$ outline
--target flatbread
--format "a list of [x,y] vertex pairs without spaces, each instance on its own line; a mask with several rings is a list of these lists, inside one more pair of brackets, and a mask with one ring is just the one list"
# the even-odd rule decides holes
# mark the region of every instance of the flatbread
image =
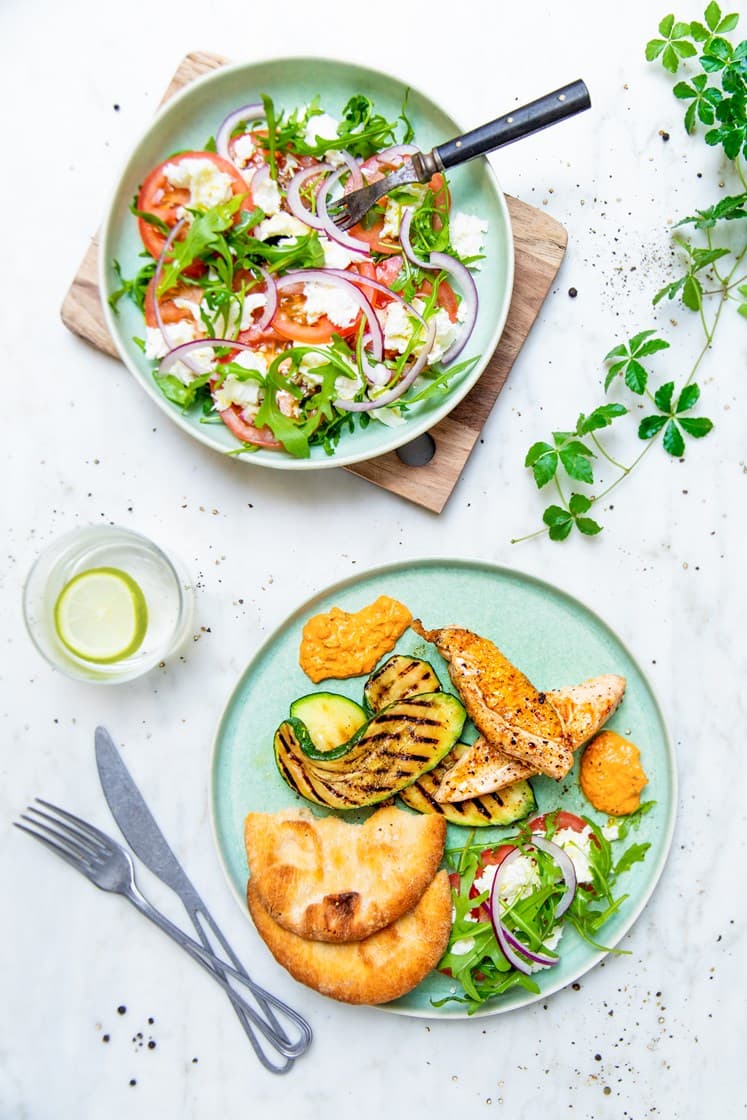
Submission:
[[415,907],[397,921],[360,942],[337,944],[306,940],[287,930],[274,921],[261,904],[254,879],[249,880],[247,892],[248,907],[258,931],[277,961],[298,981],[328,997],[351,1004],[379,1004],[398,998],[413,989],[438,963],[447,947],[451,926],[451,891],[447,873],[442,870],[437,873]]
[[245,843],[254,892],[269,915],[286,930],[306,939],[334,942],[360,941],[400,918],[417,903],[438,869],[443,853],[447,823],[438,816],[415,814],[389,806],[377,810],[364,824],[354,824],[332,816],[317,818],[304,807],[272,813],[248,813],[245,822]]

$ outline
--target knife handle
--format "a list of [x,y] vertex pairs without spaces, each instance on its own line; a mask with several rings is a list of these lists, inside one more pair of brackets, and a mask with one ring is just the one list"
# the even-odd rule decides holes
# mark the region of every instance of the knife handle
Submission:
[[540,130],[589,108],[591,104],[589,92],[584,82],[577,80],[473,130],[434,148],[431,154],[440,169],[445,169],[486,154]]

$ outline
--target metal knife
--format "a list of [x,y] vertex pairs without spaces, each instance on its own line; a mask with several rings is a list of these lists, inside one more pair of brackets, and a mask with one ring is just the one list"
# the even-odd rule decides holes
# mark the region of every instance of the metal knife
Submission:
[[[180,897],[205,948],[215,955],[215,949],[208,936],[207,927],[236,970],[241,973],[267,1019],[266,1036],[285,1058],[281,1065],[274,1064],[264,1051],[240,1005],[234,1004],[235,1009],[260,1061],[273,1072],[282,1073],[291,1068],[293,1060],[308,1049],[312,1036],[310,1028],[301,1016],[251,980],[214,920],[171,849],[125,765],[108,731],[98,726],[95,733],[95,755],[102,788],[112,814],[129,845],[142,862]],[[298,1035],[295,1042],[278,1020],[276,1012],[292,1022]],[[220,972],[220,958],[216,956],[215,969]]]

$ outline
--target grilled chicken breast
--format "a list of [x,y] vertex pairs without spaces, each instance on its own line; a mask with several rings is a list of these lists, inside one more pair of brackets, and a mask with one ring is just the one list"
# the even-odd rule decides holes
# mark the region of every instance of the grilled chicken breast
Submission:
[[560,716],[545,694],[537,690],[523,673],[515,667],[491,641],[465,629],[450,627],[432,631],[425,630],[419,620],[413,620],[412,627],[420,636],[435,644],[442,657],[447,661],[449,674],[474,724],[490,745],[556,779],[562,778],[573,765],[573,754]]
[[[511,756],[504,747],[480,736],[467,752],[463,753],[445,774],[435,794],[436,800],[441,803],[457,802],[488,793],[493,793],[515,782],[536,776],[539,771],[530,764]],[[577,685],[548,691],[545,695],[562,719],[572,749],[576,750],[589,740],[607,721],[620,704],[626,688],[626,678],[615,674],[605,674],[587,680]]]

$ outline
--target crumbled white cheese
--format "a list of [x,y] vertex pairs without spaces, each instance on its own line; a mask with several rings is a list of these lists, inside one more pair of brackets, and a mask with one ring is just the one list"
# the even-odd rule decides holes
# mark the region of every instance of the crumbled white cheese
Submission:
[[364,259],[365,255],[360,252],[350,250],[326,236],[322,231],[317,235],[324,254],[324,267],[344,270],[354,261]]
[[398,238],[402,219],[402,214],[403,208],[402,204],[389,197],[384,216],[384,223],[382,229],[382,236],[385,238]]
[[[526,897],[541,885],[538,867],[532,856],[522,853],[503,869],[500,895],[501,909],[509,908],[517,899]],[[480,893],[491,890],[496,873],[503,865],[488,865],[480,876],[475,877],[474,882],[475,889]]]
[[[408,346],[415,330],[422,331],[419,324],[400,301],[392,301],[387,307],[383,316],[384,340],[385,349],[393,352],[404,353]],[[451,322],[447,312],[442,308],[438,308],[431,321],[435,322],[435,336],[427,361],[428,366],[438,362],[454,341],[458,329],[457,324]],[[421,299],[415,298],[412,303],[413,309],[422,314],[425,304]]]
[[244,408],[257,405],[259,401],[260,386],[255,380],[243,380],[230,373],[220,386],[215,389],[214,394],[215,410],[222,411],[228,409],[231,405],[236,404]]
[[619,824],[615,822],[609,823],[601,828],[602,835],[609,841],[613,841],[619,839]]
[[448,314],[443,308],[439,308],[434,317],[436,331],[433,344],[428,356],[427,364],[432,365],[439,361],[450,347],[456,337],[458,326],[452,322]]
[[[457,211],[450,219],[450,238],[452,247],[460,257],[467,258],[482,255],[484,247],[484,239],[488,229],[488,224],[476,216]],[[475,267],[479,267],[480,262],[476,262]]]
[[388,427],[395,428],[407,422],[406,418],[402,413],[401,408],[396,404],[388,406],[383,406],[379,408],[370,410],[368,415],[377,420]]
[[245,133],[234,139],[231,146],[232,152],[232,160],[240,170],[243,170],[256,153],[256,147],[250,133]]
[[211,160],[196,158],[186,158],[164,166],[164,175],[173,186],[188,190],[190,194],[189,207],[193,209],[206,210],[230,199],[233,194],[233,181],[230,175],[219,169]]
[[273,237],[296,237],[309,233],[309,228],[301,221],[285,211],[281,211],[261,221],[252,232],[254,237],[261,241],[265,241]]
[[279,214],[281,205],[281,198],[280,189],[276,181],[268,175],[258,184],[255,176],[252,186],[252,198],[256,206],[260,208],[268,218]]
[[453,954],[458,956],[465,955],[470,952],[471,952],[475,945],[475,939],[470,937],[460,939],[454,942],[449,951]]
[[551,839],[554,843],[563,848],[572,861],[576,874],[577,880],[582,883],[590,882],[592,877],[589,859],[589,850],[593,835],[589,827],[585,826],[583,831],[579,832],[569,828],[557,830]]
[[326,113],[322,113],[311,117],[308,122],[305,130],[304,139],[306,143],[312,146],[316,144],[318,140],[336,140],[338,137],[338,131],[339,122],[330,115]]
[[257,292],[244,295],[241,318],[239,329],[243,331],[252,326],[254,322],[254,312],[265,307],[267,301],[265,293]]
[[194,340],[196,336],[196,322],[191,319],[183,319],[167,325],[168,342],[158,327],[146,327],[145,356],[150,360],[156,360],[162,358],[172,349],[177,346]]
[[201,308],[202,304],[191,299],[183,297],[174,297],[172,301],[174,306],[181,310],[186,310],[193,318],[198,326],[202,327]]
[[339,285],[326,283],[319,281],[313,281],[304,285],[303,292],[305,300],[304,309],[304,314],[309,323],[314,323],[322,316],[327,316],[334,325],[344,328],[349,326],[354,322],[359,310],[359,306],[354,297],[350,295]]

